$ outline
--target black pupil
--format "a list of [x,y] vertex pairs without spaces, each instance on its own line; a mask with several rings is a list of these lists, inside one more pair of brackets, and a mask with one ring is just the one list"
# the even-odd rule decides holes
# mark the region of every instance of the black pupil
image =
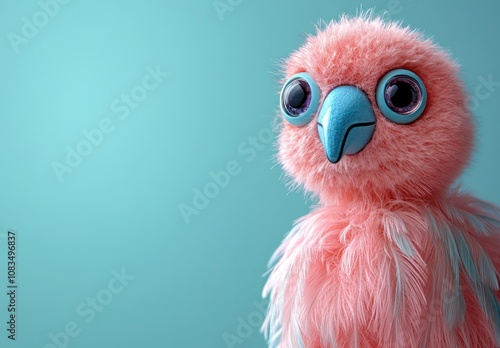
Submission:
[[409,83],[401,82],[396,82],[396,83],[388,87],[390,99],[392,103],[395,107],[402,108],[409,106],[413,101],[415,97],[415,93],[412,87]]
[[300,83],[299,81],[293,81],[289,86],[287,90],[287,94],[286,96],[287,102],[291,107],[296,108],[300,108],[303,104],[305,101],[307,97],[306,92],[303,87]]

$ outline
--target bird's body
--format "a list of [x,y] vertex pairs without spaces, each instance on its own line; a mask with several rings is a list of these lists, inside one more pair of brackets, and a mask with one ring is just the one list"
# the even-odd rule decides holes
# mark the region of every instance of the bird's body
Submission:
[[345,18],[322,29],[284,63],[285,81],[281,97],[281,112],[285,120],[278,141],[280,162],[296,186],[301,186],[319,198],[319,205],[308,215],[300,219],[274,255],[272,269],[263,294],[271,299],[263,329],[267,332],[270,347],[283,348],[373,348],[454,347],[487,348],[500,347],[500,314],[498,277],[500,268],[500,209],[451,186],[468,162],[473,146],[473,124],[464,89],[456,74],[457,67],[447,53],[409,29],[367,17]]
[[499,316],[497,305],[498,283],[496,269],[500,269],[500,247],[498,211],[492,206],[466,195],[454,192],[445,200],[438,202],[374,202],[362,205],[356,204],[321,207],[301,219],[276,253],[277,262],[269,279],[266,291],[273,291],[273,302],[266,321],[275,339],[269,346],[282,348],[301,347],[311,348],[330,347],[410,348],[418,347],[497,347]]

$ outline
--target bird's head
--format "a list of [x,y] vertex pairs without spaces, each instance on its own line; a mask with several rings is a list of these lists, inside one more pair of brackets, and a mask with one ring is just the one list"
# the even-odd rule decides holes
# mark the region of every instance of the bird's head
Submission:
[[359,197],[366,199],[405,199],[434,197],[445,192],[465,167],[470,157],[473,145],[473,125],[464,88],[457,75],[458,67],[447,53],[419,34],[395,23],[387,23],[382,20],[363,17],[344,18],[337,22],[331,23],[307,39],[306,43],[286,60],[284,67],[285,76],[280,98],[280,110],[284,121],[278,141],[279,147],[278,157],[286,172],[300,185],[310,192],[317,194],[324,203]]

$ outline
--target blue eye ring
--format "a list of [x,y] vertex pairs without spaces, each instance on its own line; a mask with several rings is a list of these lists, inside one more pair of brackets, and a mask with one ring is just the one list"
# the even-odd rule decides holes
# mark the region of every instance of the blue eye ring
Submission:
[[[384,75],[377,85],[376,98],[377,104],[383,115],[388,119],[398,124],[408,124],[414,122],[421,116],[425,109],[427,102],[427,92],[424,84],[418,75],[409,70],[403,69],[395,69]],[[411,97],[415,97],[407,107],[399,107],[392,105],[389,94],[390,92],[389,88],[395,85],[397,83],[407,83],[412,90],[412,93],[416,93]]]
[[[318,86],[311,76],[307,73],[303,72],[295,75],[288,79],[281,90],[280,99],[280,107],[285,119],[291,124],[298,127],[304,126],[310,122],[318,109],[321,93]],[[288,92],[291,86],[299,84],[303,87],[304,98],[304,105],[299,108],[295,108],[289,105],[287,98],[287,90]]]

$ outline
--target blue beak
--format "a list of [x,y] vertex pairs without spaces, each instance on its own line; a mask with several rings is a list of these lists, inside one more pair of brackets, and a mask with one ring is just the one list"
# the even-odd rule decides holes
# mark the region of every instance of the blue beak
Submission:
[[318,133],[329,161],[333,163],[338,163],[345,154],[351,155],[358,153],[369,143],[373,135],[375,129],[376,119],[369,100],[365,93],[361,90],[353,86],[345,85],[334,88],[327,96],[324,101],[318,117]]

